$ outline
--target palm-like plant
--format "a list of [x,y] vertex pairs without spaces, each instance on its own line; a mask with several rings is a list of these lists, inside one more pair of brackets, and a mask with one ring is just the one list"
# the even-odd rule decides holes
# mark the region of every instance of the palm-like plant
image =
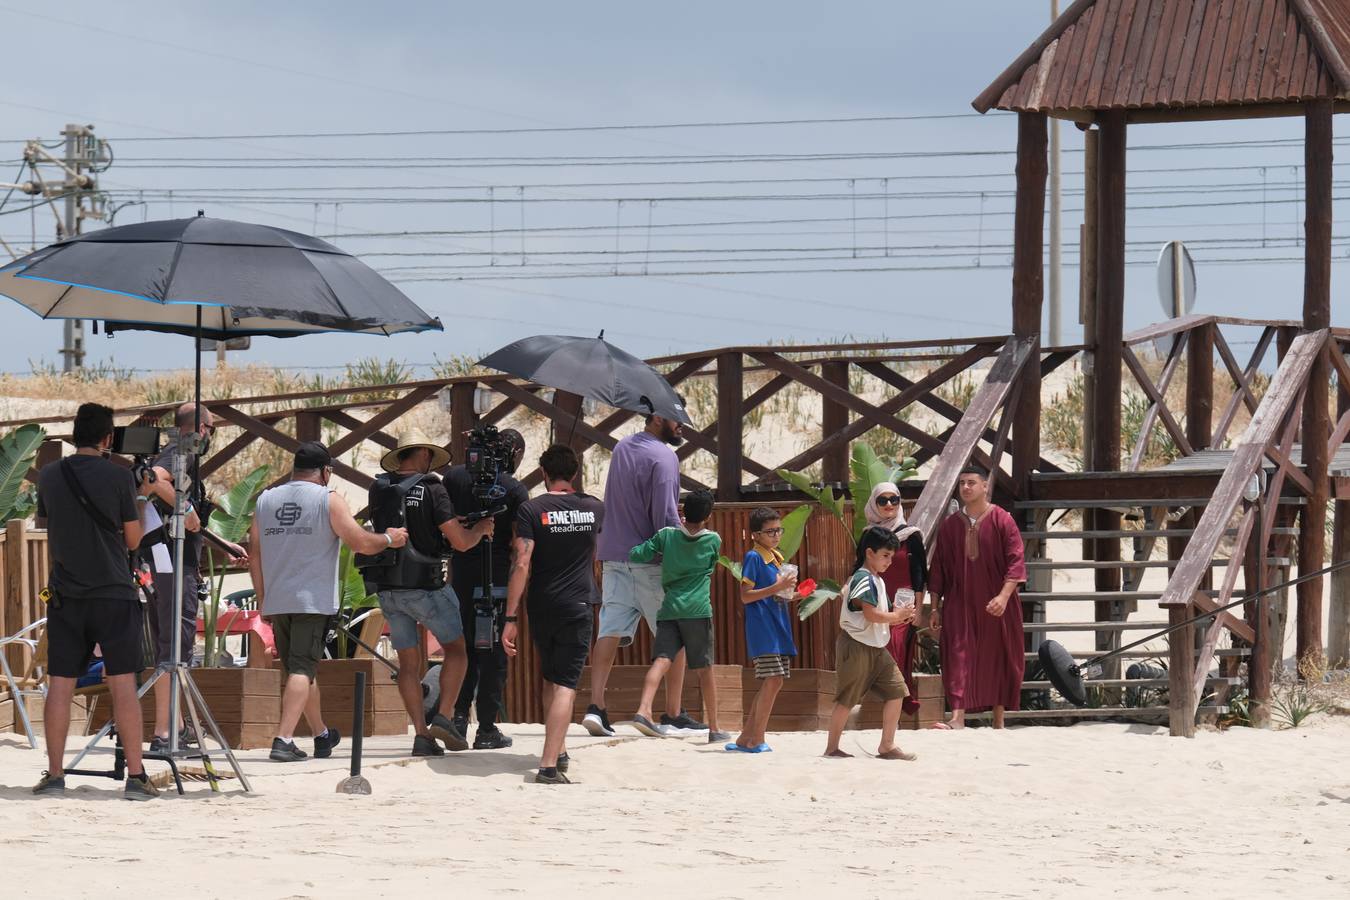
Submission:
[[[338,575],[340,595],[339,620],[342,625],[349,626],[353,618],[362,610],[378,606],[378,595],[367,592],[365,581],[360,569],[355,566],[352,551],[344,544],[340,549]],[[338,628],[336,638],[338,658],[346,658],[349,654],[347,632],[342,628]]]
[[46,437],[45,431],[38,425],[31,424],[21,426],[0,439],[0,523],[16,519],[26,519],[33,514],[36,506],[36,490],[32,484],[25,485],[27,474],[32,466],[39,448]]

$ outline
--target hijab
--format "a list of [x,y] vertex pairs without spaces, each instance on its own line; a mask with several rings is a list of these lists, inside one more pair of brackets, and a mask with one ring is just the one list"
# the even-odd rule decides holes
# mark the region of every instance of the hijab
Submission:
[[899,488],[893,482],[884,482],[874,485],[864,510],[865,516],[869,524],[887,528],[896,533],[898,539],[902,542],[919,530],[914,527],[908,526],[902,510],[902,505],[898,504],[882,509],[877,502],[878,497],[888,494],[900,496]]

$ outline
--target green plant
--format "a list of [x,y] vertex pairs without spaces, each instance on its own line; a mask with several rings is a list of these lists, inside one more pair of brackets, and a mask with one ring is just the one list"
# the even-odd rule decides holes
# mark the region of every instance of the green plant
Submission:
[[967,409],[978,387],[978,384],[972,372],[965,371],[939,386],[935,392],[937,396],[954,406],[963,411]]
[[896,483],[914,477],[917,472],[917,463],[911,456],[898,461],[880,459],[868,443],[857,442],[851,448],[849,489],[853,500],[852,522],[847,516],[841,499],[830,486],[817,487],[809,475],[779,469],[777,473],[795,488],[820,503],[823,509],[836,517],[846,529],[855,544],[867,526],[865,514],[865,498],[869,498],[875,485],[886,482]]
[[[360,570],[356,567],[352,551],[344,545],[340,549],[338,572],[339,590],[340,590],[338,620],[343,625],[349,625],[354,616],[363,610],[378,607],[378,596],[367,592],[364,578]],[[336,637],[338,658],[347,658],[350,654],[349,639],[345,628],[338,628]]]
[[1325,682],[1327,670],[1325,658],[1319,653],[1309,653],[1299,662],[1297,674],[1287,672],[1282,665],[1278,666],[1273,680],[1270,713],[1273,722],[1287,728],[1297,728],[1310,717],[1326,712],[1332,707],[1325,698],[1319,695],[1317,688]]
[[[258,496],[266,483],[270,470],[268,466],[259,466],[221,497],[208,522],[208,527],[213,533],[227,541],[237,543],[244,540],[251,526]],[[208,555],[208,576],[210,588],[210,601],[203,610],[204,666],[215,666],[224,649],[226,634],[217,634],[219,607],[226,573],[224,566],[217,570],[215,553]]]
[[7,522],[13,519],[27,519],[33,512],[36,506],[36,494],[34,485],[24,487],[27,474],[46,435],[45,431],[35,423],[21,426],[0,438],[0,511],[1,521]]
[[1081,469],[1083,448],[1085,380],[1079,373],[1069,380],[1062,395],[1056,394],[1042,411],[1042,434],[1050,445],[1065,452]]

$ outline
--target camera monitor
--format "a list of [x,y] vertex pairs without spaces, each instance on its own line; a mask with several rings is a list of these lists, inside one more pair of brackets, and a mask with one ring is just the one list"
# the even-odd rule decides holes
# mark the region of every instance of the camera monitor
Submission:
[[158,453],[160,449],[160,429],[152,426],[119,426],[114,428],[113,452],[125,455],[149,457]]

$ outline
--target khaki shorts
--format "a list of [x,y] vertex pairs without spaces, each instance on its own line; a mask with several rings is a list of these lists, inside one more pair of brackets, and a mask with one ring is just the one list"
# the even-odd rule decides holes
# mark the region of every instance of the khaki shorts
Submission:
[[278,614],[268,618],[273,630],[278,659],[286,676],[298,674],[306,676],[312,682],[316,679],[318,662],[322,657],[331,616],[318,614]]
[[838,637],[836,645],[836,661],[837,685],[835,700],[837,704],[851,708],[858,705],[869,692],[874,690],[886,701],[903,699],[908,696],[908,691],[896,662],[885,647],[872,647],[859,642],[842,632]]

